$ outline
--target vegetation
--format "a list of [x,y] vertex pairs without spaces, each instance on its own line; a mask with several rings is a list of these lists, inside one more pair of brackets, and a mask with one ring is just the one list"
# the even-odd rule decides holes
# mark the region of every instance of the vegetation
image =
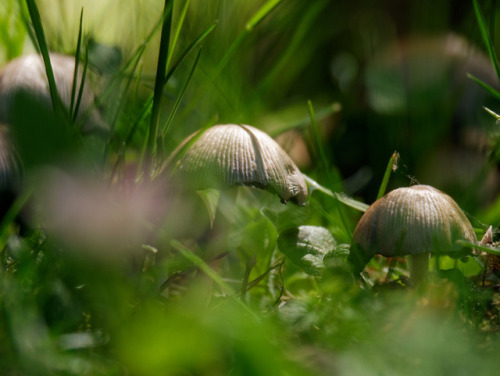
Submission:
[[[414,1],[410,2],[262,0],[257,1],[207,0],[103,0],[99,1],[3,0],[0,4],[0,61],[2,65],[33,50],[43,55],[55,116],[38,116],[31,103],[20,102],[15,109],[24,121],[11,129],[23,164],[23,181],[4,211],[0,223],[0,371],[4,375],[497,375],[500,320],[500,251],[494,244],[500,222],[498,119],[500,115],[497,8],[494,1]],[[492,225],[491,241],[462,243],[469,250],[458,259],[439,255],[431,257],[429,281],[417,287],[411,284],[407,259],[373,257],[358,276],[348,261],[354,228],[368,205],[389,190],[418,182],[435,186],[450,195],[466,213],[479,240]],[[175,166],[195,139],[184,140],[196,131],[227,123],[252,125],[275,137],[306,176],[309,192],[306,206],[280,203],[279,196],[261,189],[242,187],[192,192]],[[95,107],[109,127],[108,132],[80,133],[81,88],[74,78],[67,110],[58,97],[49,51],[71,55],[81,63],[73,74],[97,93]]]

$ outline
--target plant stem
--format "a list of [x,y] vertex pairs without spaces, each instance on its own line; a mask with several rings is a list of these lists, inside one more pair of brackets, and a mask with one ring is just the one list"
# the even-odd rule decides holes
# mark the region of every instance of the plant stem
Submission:
[[425,282],[428,277],[429,264],[430,254],[428,253],[422,253],[418,254],[410,255],[410,277],[412,282],[414,286],[418,286]]

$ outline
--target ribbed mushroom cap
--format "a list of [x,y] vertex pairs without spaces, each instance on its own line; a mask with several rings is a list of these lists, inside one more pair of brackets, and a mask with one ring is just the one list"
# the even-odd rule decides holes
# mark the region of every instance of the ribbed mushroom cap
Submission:
[[239,185],[253,186],[276,193],[284,202],[291,201],[304,206],[308,193],[306,184],[302,174],[284,150],[267,134],[251,126],[245,125],[225,124],[227,125],[217,125],[208,129],[192,144],[179,163],[179,168],[187,177],[190,184],[197,189],[215,188],[219,189]]
[[416,185],[411,187],[395,189],[384,196],[371,205],[360,220],[353,234],[353,250],[360,249],[365,253],[362,257],[369,257],[377,253],[387,257],[406,255],[413,255],[428,252],[438,252],[444,255],[461,249],[456,243],[457,240],[476,241],[476,236],[469,221],[464,213],[450,196],[430,186],[424,185]]
[[[0,122],[8,123],[12,122],[13,110],[16,99],[23,95],[28,99],[38,101],[48,109],[52,108],[48,82],[42,57],[36,54],[30,54],[13,60],[0,70]],[[51,53],[50,58],[58,93],[63,104],[69,110],[75,65],[74,57]],[[95,97],[87,82],[85,82],[78,114],[80,120],[85,119],[83,131],[103,130],[108,128],[97,110],[92,108]],[[77,95],[80,87],[82,67],[79,68],[76,90]]]

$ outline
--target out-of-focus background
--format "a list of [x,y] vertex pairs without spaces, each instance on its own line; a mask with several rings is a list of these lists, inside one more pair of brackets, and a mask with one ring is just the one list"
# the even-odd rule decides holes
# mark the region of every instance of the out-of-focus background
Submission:
[[[175,147],[185,136],[209,123],[242,122],[258,126],[276,135],[291,127],[298,128],[308,117],[306,101],[310,98],[317,112],[327,113],[322,118],[326,150],[346,182],[346,189],[371,201],[389,156],[396,149],[400,154],[401,173],[460,195],[472,205],[493,199],[496,174],[493,170],[487,184],[476,181],[483,179],[481,165],[495,136],[495,127],[482,106],[496,107],[485,91],[466,76],[470,73],[496,88],[498,83],[479,31],[471,2],[452,3],[447,1],[429,2],[366,1],[352,5],[345,2],[319,1],[309,5],[293,0],[281,3],[250,32],[245,34],[245,27],[262,3],[235,4],[228,2],[191,2],[173,55],[175,59],[194,39],[216,21],[216,28],[203,43],[201,59],[177,113],[170,137],[165,141],[169,149]],[[162,11],[162,2],[92,1],[52,2],[38,1],[50,50],[73,54],[78,34],[80,11],[84,9],[83,30],[91,41],[92,51],[101,74],[94,84],[101,90],[112,74],[117,72],[146,38]],[[3,64],[16,56],[34,51],[20,17],[17,2],[7,1],[2,7],[2,18],[8,29],[3,33],[0,60]],[[147,43],[141,62],[140,81],[133,95],[147,96],[154,84],[159,36],[158,31]],[[184,64],[169,82],[167,89],[174,97],[191,66]],[[492,21],[497,11],[493,2],[485,2],[484,9]],[[305,169],[311,168],[312,159],[303,154],[296,157]],[[181,15],[182,4],[176,3],[174,7],[173,28]],[[164,113],[168,114],[172,101],[164,101]],[[408,179],[402,175],[395,185],[403,185]],[[471,185],[481,198],[472,197]]]

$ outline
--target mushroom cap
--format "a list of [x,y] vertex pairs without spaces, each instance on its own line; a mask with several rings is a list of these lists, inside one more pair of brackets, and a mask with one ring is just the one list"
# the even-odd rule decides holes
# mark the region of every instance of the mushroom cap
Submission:
[[[36,54],[31,54],[14,59],[0,70],[0,122],[11,123],[16,100],[23,97],[28,99],[37,101],[47,109],[52,109],[49,87],[44,64],[42,57]],[[50,58],[58,93],[63,104],[68,110],[70,106],[75,66],[75,57],[51,53]],[[78,120],[85,121],[83,125],[83,131],[106,130],[108,127],[102,119],[98,111],[93,108],[95,97],[86,80],[85,82],[78,114]],[[79,68],[76,89],[78,95],[82,78],[82,67]]]
[[377,253],[387,257],[407,255],[412,255],[429,252],[448,254],[458,251],[462,248],[455,242],[460,239],[476,243],[476,235],[467,217],[454,200],[446,194],[430,186],[424,185],[417,185],[409,187],[396,189],[388,193],[370,206],[358,223],[353,234],[353,252],[359,249],[364,252],[363,259]]
[[277,194],[283,202],[292,201],[299,205],[304,205],[308,194],[306,183],[300,171],[288,155],[269,135],[258,129],[248,125],[227,124],[214,126],[208,129],[196,139],[179,162],[179,168],[187,177],[189,183],[196,189],[216,188],[221,189],[239,185],[252,186],[270,191]]

